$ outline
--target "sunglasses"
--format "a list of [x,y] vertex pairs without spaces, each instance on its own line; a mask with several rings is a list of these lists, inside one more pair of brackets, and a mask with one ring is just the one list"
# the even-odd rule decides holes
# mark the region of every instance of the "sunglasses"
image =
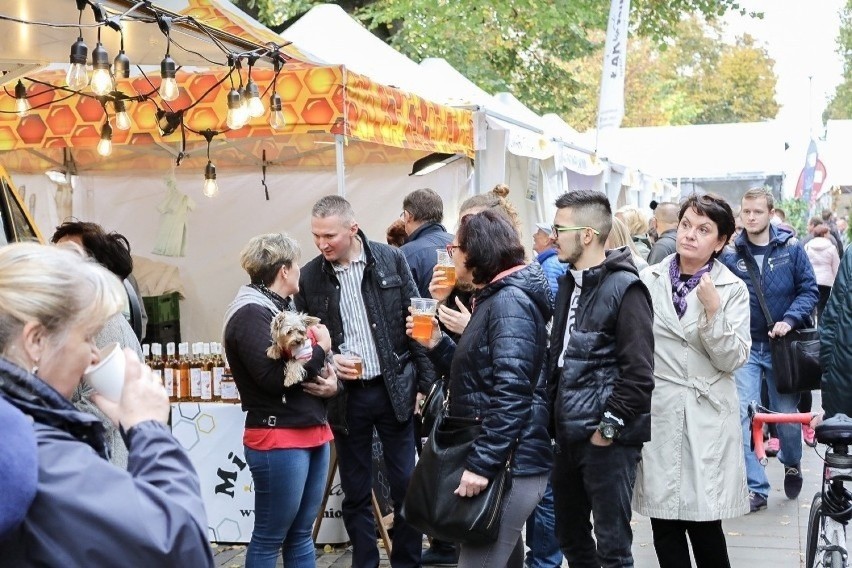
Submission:
[[588,229],[592,231],[596,235],[600,235],[599,230],[593,228],[588,226],[573,226],[573,227],[554,224],[553,226],[552,235],[557,235],[562,232],[582,230]]

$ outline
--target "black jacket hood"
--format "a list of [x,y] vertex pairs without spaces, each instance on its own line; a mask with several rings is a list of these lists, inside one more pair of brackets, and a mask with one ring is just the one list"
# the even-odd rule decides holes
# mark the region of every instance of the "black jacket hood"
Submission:
[[540,309],[546,320],[552,316],[552,308],[548,283],[541,267],[538,263],[533,263],[497,281],[487,285],[474,295],[475,301],[479,302],[489,297],[506,286],[513,286],[521,290],[532,299],[536,306]]

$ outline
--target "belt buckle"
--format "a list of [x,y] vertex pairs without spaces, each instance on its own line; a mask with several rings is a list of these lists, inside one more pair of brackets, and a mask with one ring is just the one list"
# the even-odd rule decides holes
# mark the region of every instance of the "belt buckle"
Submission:
[[277,422],[277,417],[272,415],[267,417],[267,425],[272,427],[276,426]]

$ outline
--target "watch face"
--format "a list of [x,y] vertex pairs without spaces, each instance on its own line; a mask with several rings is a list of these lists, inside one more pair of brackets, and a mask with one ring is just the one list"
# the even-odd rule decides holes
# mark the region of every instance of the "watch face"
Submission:
[[608,424],[606,424],[601,427],[601,434],[604,439],[608,440],[612,440],[615,435],[615,430],[613,426]]

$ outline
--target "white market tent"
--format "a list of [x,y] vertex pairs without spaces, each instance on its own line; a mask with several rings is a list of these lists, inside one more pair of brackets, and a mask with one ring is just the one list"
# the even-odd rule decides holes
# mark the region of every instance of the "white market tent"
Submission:
[[[569,187],[603,189],[603,166],[592,159],[591,152],[579,150],[580,145],[561,136],[557,144],[551,141],[551,125],[508,93],[499,93],[493,96],[479,87],[441,58],[426,58],[418,65],[374,35],[337,5],[325,4],[314,7],[281,34],[307,52],[326,62],[343,64],[349,69],[381,82],[385,82],[443,104],[481,110],[480,131],[480,150],[476,153],[471,192],[487,191],[499,183],[505,183],[511,188],[510,199],[518,209],[527,233],[535,223],[553,218],[555,197]],[[454,211],[447,202],[447,212]]]
[[[784,168],[784,140],[782,128],[775,120],[766,122],[631,128],[622,128],[612,132],[608,137],[609,159],[616,163],[636,165],[640,170],[626,170],[624,176],[631,179],[623,185],[639,192],[639,204],[645,207],[651,199],[666,200],[689,194],[694,190],[712,191],[734,200],[746,189],[755,185],[774,184],[779,190]],[[643,180],[648,176],[668,180],[674,187],[673,193],[669,185],[650,187]]]

